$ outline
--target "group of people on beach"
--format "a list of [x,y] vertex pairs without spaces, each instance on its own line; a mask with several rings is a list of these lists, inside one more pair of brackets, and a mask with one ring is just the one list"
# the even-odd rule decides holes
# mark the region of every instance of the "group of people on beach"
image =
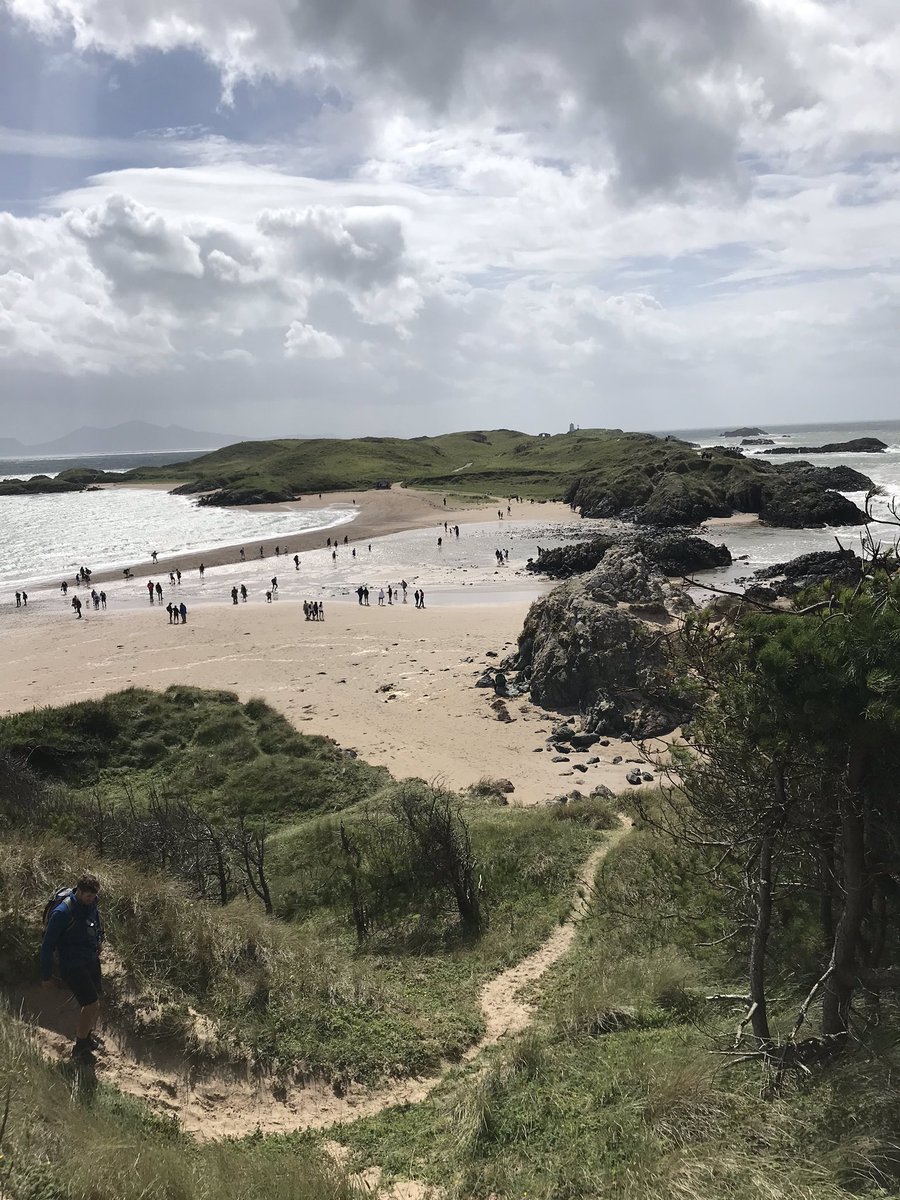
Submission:
[[324,602],[320,601],[311,601],[304,600],[303,607],[304,616],[307,621],[324,621]]
[[180,619],[180,624],[186,624],[187,610],[185,603],[182,601],[179,605],[169,602],[166,607],[170,624],[178,624]]

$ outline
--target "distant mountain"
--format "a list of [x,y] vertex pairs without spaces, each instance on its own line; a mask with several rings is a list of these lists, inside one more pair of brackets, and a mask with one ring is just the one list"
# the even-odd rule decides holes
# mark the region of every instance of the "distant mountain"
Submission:
[[53,440],[38,444],[24,445],[15,439],[0,439],[0,455],[15,456],[44,456],[80,454],[108,454],[138,452],[146,453],[181,450],[212,450],[240,440],[231,436],[199,431],[173,425],[162,427],[140,420],[124,422],[109,428],[85,426]]

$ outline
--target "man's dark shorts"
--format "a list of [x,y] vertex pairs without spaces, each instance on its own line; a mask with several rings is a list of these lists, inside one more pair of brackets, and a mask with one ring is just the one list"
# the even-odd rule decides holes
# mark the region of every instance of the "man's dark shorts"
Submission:
[[99,960],[95,963],[60,971],[62,982],[70,989],[81,1008],[96,1002],[102,992],[101,969]]

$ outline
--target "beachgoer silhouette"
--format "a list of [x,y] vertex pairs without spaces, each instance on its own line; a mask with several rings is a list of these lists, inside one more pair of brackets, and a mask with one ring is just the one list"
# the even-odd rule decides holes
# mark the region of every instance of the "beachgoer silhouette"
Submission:
[[246,585],[242,584],[240,588],[240,594],[243,602],[247,602],[248,592]]
[[96,590],[92,589],[90,594],[93,605],[95,609],[99,609],[99,595]]
[[336,561],[336,550],[332,550],[332,558],[333,562]]
[[167,612],[170,625],[173,621],[173,614],[177,611],[174,605],[170,601],[165,608]]
[[275,550],[275,554],[276,556],[280,556],[280,545],[276,543]]
[[205,572],[205,567],[202,561],[199,565],[199,571],[200,579],[203,580]]
[[27,607],[28,598],[28,594],[23,589],[22,594],[22,602],[24,607]]
[[327,546],[330,547],[331,547],[331,537],[329,536],[327,540]]
[[356,557],[356,549],[354,546],[352,549],[352,557]]
[[367,586],[363,588],[364,606],[369,606],[369,590]]
[[22,606],[21,599],[21,594],[20,590],[15,592],[16,607],[19,608]]
[[324,622],[324,602],[320,600],[317,604],[317,619]]
[[268,589],[265,594],[267,603],[272,603],[272,592]]
[[277,577],[273,576],[271,580],[271,585],[273,593],[278,591],[278,584]]
[[171,586],[175,586],[175,578],[174,571],[169,571],[169,581]]
[[296,570],[299,570],[300,560],[299,555],[295,554],[293,559]]
[[243,546],[242,545],[239,552],[241,560],[244,561],[245,559],[245,550]]
[[161,585],[158,581],[155,586],[156,594],[159,602],[161,605],[163,590]]
[[262,558],[264,557],[264,549],[262,545],[260,545],[259,548],[259,557]]
[[238,590],[237,586],[232,586],[231,593],[233,604],[236,605],[238,604]]
[[149,597],[151,604],[154,602],[154,585],[152,580],[148,580],[147,587]]
[[185,624],[186,622],[187,611],[186,604],[182,601],[178,607],[179,609],[182,624]]
[[417,588],[414,592],[414,596],[415,606],[417,609],[419,606],[419,591]]
[[387,592],[388,604],[392,605],[393,601],[393,590],[390,584]]
[[156,564],[158,560],[158,553],[155,549],[151,554],[151,558],[154,564]]
[[61,591],[64,596],[67,594],[68,588],[68,583],[64,580],[61,585]]
[[441,548],[442,544],[442,537],[438,537],[437,542],[438,548]]
[[508,562],[509,556],[509,550],[505,548],[504,553],[504,560]]
[[511,508],[508,504],[507,509],[507,514],[511,514]]
[[176,574],[177,583],[180,585],[181,580],[181,576],[182,574],[180,570],[176,568],[175,574]]
[[443,505],[445,508],[447,504],[447,500],[445,496],[443,499]]
[[76,618],[81,619],[82,615],[81,610],[82,604],[78,596],[74,596],[71,604],[76,613]]
[[454,532],[457,539],[460,535],[459,525],[455,525],[454,528]]
[[309,608],[308,603],[305,599],[302,606],[305,619],[309,621]]
[[370,553],[372,548],[370,542],[368,545],[368,550]]
[[101,608],[106,609],[107,605],[107,597],[105,591],[101,590],[100,595]]
[[384,606],[385,594],[384,589],[380,588],[378,595],[378,606]]
[[348,544],[348,537],[346,534],[343,539],[343,544],[346,545]]
[[448,524],[445,520],[444,525],[444,529],[446,533],[448,530]]
[[419,608],[424,610],[425,606],[425,597],[424,590],[420,589],[419,596]]
[[358,602],[361,607],[363,603],[363,594],[364,594],[362,586],[357,587]]
[[403,594],[403,603],[407,603],[407,590],[408,586],[406,580],[401,580],[401,586]]

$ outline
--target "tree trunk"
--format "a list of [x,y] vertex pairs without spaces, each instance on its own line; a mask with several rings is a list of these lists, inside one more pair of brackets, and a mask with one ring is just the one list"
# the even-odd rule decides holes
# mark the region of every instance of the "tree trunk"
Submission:
[[751,943],[749,965],[749,993],[751,1004],[751,1025],[754,1036],[762,1042],[767,1043],[771,1041],[766,1001],[765,980],[766,952],[771,923],[772,903],[772,878],[773,836],[767,832],[761,840],[758,853],[755,898],[756,914]]
[[831,973],[825,985],[823,1000],[823,1032],[827,1035],[841,1035],[847,1033],[851,1000],[857,981],[861,931],[867,903],[866,888],[867,884],[863,808],[861,789],[864,766],[863,756],[857,748],[851,747],[848,774],[848,788],[840,803],[840,827],[844,904],[835,932],[831,960]]

